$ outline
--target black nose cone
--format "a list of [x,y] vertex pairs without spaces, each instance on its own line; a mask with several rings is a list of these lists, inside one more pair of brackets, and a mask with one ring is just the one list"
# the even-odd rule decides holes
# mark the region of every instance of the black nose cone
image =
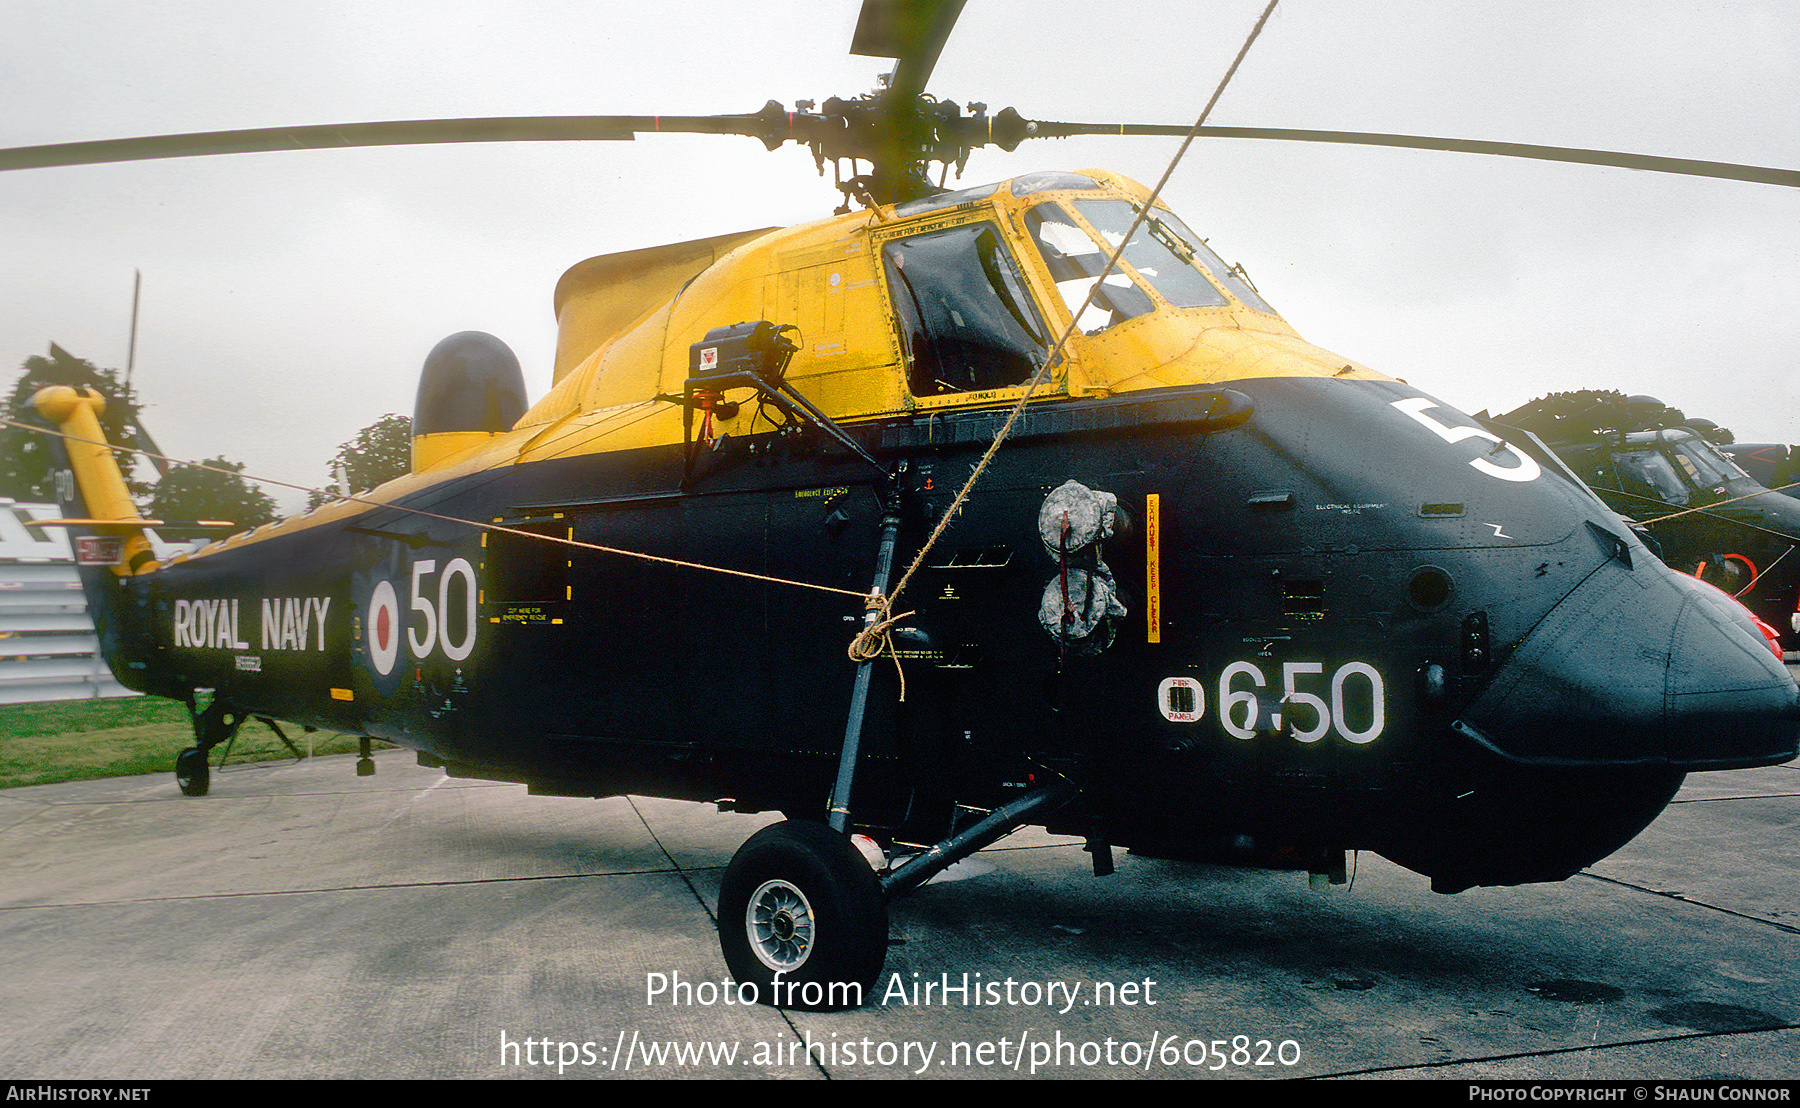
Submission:
[[1800,739],[1800,689],[1751,624],[1727,603],[1660,565],[1641,562],[1632,570],[1614,560],[1595,571],[1531,631],[1455,726],[1459,731],[1514,762],[1544,766],[1666,766],[1688,770],[1738,768],[1783,762],[1795,756]]

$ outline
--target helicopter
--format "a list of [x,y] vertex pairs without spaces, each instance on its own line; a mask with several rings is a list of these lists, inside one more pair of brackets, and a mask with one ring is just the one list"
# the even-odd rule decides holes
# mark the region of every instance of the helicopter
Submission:
[[1754,479],[1774,491],[1781,491],[1790,496],[1800,497],[1800,475],[1795,472],[1796,466],[1800,461],[1800,448],[1790,444],[1772,443],[1731,443],[1716,443],[1721,453]]
[[1530,433],[1497,432],[1409,384],[1312,345],[1146,186],[1107,170],[1043,171],[953,190],[928,179],[979,149],[1068,133],[1187,134],[1189,126],[1062,123],[932,101],[923,93],[962,4],[865,2],[852,49],[897,62],[875,93],[726,116],[437,121],[244,131],[0,151],[4,169],[362,142],[625,136],[679,130],[800,143],[844,173],[841,211],[800,226],[752,230],[589,258],[560,279],[554,386],[532,404],[517,357],[493,335],[461,331],[427,356],[415,405],[413,473],[370,492],[170,556],[131,501],[97,421],[105,397],[69,388],[44,390],[26,412],[63,463],[57,487],[107,661],[127,687],[187,703],[196,733],[176,772],[189,796],[209,791],[209,756],[249,719],[265,718],[384,739],[455,775],[518,782],[548,796],[656,795],[787,817],[747,840],[723,875],[718,918],[725,965],[762,1002],[813,1009],[859,1004],[885,959],[888,903],[1021,826],[1082,837],[1101,876],[1118,850],[1304,870],[1341,883],[1347,850],[1372,850],[1425,875],[1438,892],[1563,879],[1626,842],[1660,813],[1687,772],[1779,764],[1800,745],[1800,693],[1741,609],[1687,586]]
[[[1732,448],[1732,433],[1707,419],[1689,416],[1654,397],[1590,390],[1551,394],[1492,419],[1493,425],[1526,430],[1539,436],[1617,512],[1638,522],[1661,558],[1671,566],[1704,579],[1738,598],[1767,626],[1787,637],[1800,633],[1800,505],[1765,486],[1790,484],[1784,447]],[[1739,465],[1738,455],[1753,465],[1767,458],[1762,482]]]

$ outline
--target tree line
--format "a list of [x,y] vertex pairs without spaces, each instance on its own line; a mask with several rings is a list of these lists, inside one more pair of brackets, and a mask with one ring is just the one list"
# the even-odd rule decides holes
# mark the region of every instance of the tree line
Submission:
[[[244,529],[273,521],[278,516],[275,501],[243,474],[244,464],[220,456],[203,460],[197,465],[156,463],[127,448],[117,452],[129,491],[149,518],[169,520],[227,520]],[[54,385],[94,388],[107,399],[101,421],[110,441],[132,448],[155,451],[151,440],[140,425],[140,399],[116,369],[99,367],[52,344],[49,356],[29,356],[8,400],[8,414],[21,413],[40,389]],[[329,465],[327,481],[308,495],[309,510],[339,495],[367,491],[410,470],[411,422],[407,417],[389,413],[341,445]],[[54,501],[52,454],[42,433],[6,424],[0,427],[0,495],[24,502]],[[197,538],[205,533],[164,529],[165,539]]]

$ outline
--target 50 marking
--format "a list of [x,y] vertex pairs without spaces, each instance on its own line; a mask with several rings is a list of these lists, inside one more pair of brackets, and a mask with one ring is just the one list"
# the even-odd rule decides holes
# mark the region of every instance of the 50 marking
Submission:
[[[439,574],[437,560],[417,560],[410,564],[409,612],[418,614],[403,620],[393,582],[384,579],[376,581],[368,599],[368,634],[370,662],[377,673],[385,677],[393,671],[399,659],[402,638],[415,657],[423,660],[439,649],[451,662],[463,662],[473,652],[478,628],[477,612],[478,596],[475,571],[467,559],[459,557],[448,561]],[[424,578],[438,574],[435,605]],[[461,625],[460,638],[453,626],[459,621]],[[451,583],[460,580],[460,588]]]
[[[1281,698],[1273,703],[1258,692],[1271,686],[1262,668],[1251,661],[1235,661],[1223,668],[1216,684],[1220,726],[1234,738],[1249,740],[1259,731],[1286,731],[1303,744],[1317,742],[1333,731],[1349,743],[1360,745],[1375,741],[1385,728],[1385,683],[1378,669],[1364,662],[1347,662],[1326,677],[1322,662],[1285,662],[1281,668]],[[1206,694],[1200,679],[1177,677],[1164,680],[1158,690],[1158,704],[1163,716],[1173,722],[1198,722],[1205,716]]]
[[[477,593],[474,570],[467,560],[459,557],[447,562],[440,576],[436,609],[427,594],[421,590],[422,579],[437,570],[436,560],[415,561],[411,567],[411,609],[420,613],[423,633],[413,626],[407,628],[407,642],[414,656],[422,659],[428,657],[437,645],[451,661],[463,661],[472,652],[477,630]],[[465,609],[462,621],[464,630],[461,642],[452,640],[451,582],[459,576],[463,580],[461,600]]]

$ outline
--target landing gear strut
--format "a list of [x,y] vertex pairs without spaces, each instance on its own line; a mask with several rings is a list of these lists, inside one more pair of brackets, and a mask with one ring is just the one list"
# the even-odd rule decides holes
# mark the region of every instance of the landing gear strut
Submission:
[[187,703],[197,745],[184,750],[177,756],[176,779],[181,792],[187,796],[206,796],[210,788],[210,754],[213,748],[232,739],[247,716],[214,699],[203,709],[198,708],[196,697],[191,693]]
[[[886,898],[874,870],[850,839],[850,807],[873,658],[859,662],[835,784],[827,812],[828,824],[793,819],[764,829],[741,846],[727,867],[721,887],[718,918],[722,951],[734,981],[755,983],[760,1001],[781,1008],[832,1010],[860,1006],[884,963],[887,940]],[[901,519],[891,511],[884,516],[871,593],[878,596],[886,591]],[[879,614],[872,608],[865,615],[865,627],[875,623]]]
[[881,972],[888,940],[888,901],[910,892],[937,873],[1073,798],[1080,790],[1072,783],[1063,782],[1038,788],[993,813],[975,825],[935,845],[882,876],[877,874],[845,833],[811,820],[791,820],[768,827],[749,839],[728,864],[721,886],[718,914],[721,947],[733,981],[755,983],[759,1001],[776,1007],[827,1011],[862,1005]]
[[[913,890],[944,869],[1074,798],[1080,787],[1066,780],[1037,788],[881,876],[851,841],[851,800],[859,767],[858,755],[873,658],[859,663],[827,824],[795,818],[763,829],[738,849],[724,873],[719,900],[718,923],[722,951],[733,981],[756,984],[758,1001],[781,1008],[832,1010],[860,1006],[881,972],[888,940],[888,901]],[[872,594],[885,593],[900,521],[893,513],[884,519]],[[870,611],[865,627],[878,618]]]

